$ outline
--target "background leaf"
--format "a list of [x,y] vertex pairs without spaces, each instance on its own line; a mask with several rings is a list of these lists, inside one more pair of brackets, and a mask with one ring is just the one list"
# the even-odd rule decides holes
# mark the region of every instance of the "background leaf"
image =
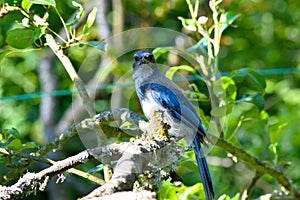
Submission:
[[221,27],[220,29],[221,33],[230,25],[239,17],[239,14],[237,14],[232,11],[227,11],[229,12],[225,12],[224,14],[222,13],[220,17],[220,21]]
[[243,98],[238,100],[237,102],[243,101],[244,102],[248,102],[253,104],[257,106],[259,109],[260,110],[264,109],[264,97],[260,94],[254,94],[252,95],[244,95]]
[[34,31],[30,29],[25,29],[17,28],[19,29],[14,29],[9,32],[7,38],[6,37],[6,42],[11,46],[18,49],[23,49],[28,47],[32,45],[34,41],[33,40],[34,35]]
[[196,70],[192,67],[188,65],[182,65],[178,66],[174,66],[168,69],[166,73],[166,76],[170,79],[172,79],[175,73],[180,70],[183,70],[191,72],[194,74],[196,74]]
[[34,4],[49,5],[55,7],[56,5],[56,4],[55,0],[29,0],[29,3],[30,1],[33,5]]
[[22,4],[21,2],[22,7],[25,11],[29,12],[30,9],[33,3],[29,0],[22,0]]
[[90,29],[94,23],[96,18],[97,10],[97,8],[93,8],[93,10],[89,13],[86,24],[84,26],[83,31],[83,35],[88,35],[90,31]]
[[260,74],[253,70],[248,68],[244,68],[242,69],[236,70],[231,73],[231,76],[236,83],[243,85],[248,88],[259,92],[262,94],[263,94],[266,87],[266,82],[264,78]]

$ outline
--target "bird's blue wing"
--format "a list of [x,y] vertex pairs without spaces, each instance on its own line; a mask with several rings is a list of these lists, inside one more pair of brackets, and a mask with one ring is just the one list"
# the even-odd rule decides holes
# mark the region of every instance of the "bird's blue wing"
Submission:
[[[176,95],[172,90],[165,86],[157,83],[150,83],[142,86],[139,90],[140,94],[138,95],[147,95],[142,97],[145,98],[152,98],[155,102],[158,105],[163,108],[167,110],[170,115],[176,119],[181,121],[187,125],[188,126],[192,128],[198,129],[197,131],[202,135],[200,136],[205,136],[205,132],[204,129],[200,123],[200,120],[198,116],[191,110],[194,109],[192,104],[186,105],[180,102],[180,101]],[[150,97],[146,96],[150,94]]]
[[181,114],[181,106],[179,101],[177,97],[174,92],[171,91],[171,90],[164,86],[156,83],[150,83],[142,86],[137,90],[138,96],[143,99],[153,99],[156,104],[161,107],[167,110],[171,116],[175,118],[176,119],[180,120],[182,119]]

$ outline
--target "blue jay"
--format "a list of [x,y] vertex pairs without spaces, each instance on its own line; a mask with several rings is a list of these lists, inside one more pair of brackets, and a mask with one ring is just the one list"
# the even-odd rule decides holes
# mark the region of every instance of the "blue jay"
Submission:
[[136,90],[141,106],[146,117],[150,119],[156,111],[163,111],[163,121],[171,126],[169,133],[172,137],[183,138],[183,135],[187,141],[193,143],[195,155],[206,196],[206,200],[212,200],[214,197],[214,191],[212,181],[207,163],[201,146],[204,142],[204,138],[206,134],[196,110],[192,103],[188,100],[178,86],[166,77],[157,67],[156,62],[152,53],[146,50],[141,50],[134,54],[133,71],[133,77],[135,84]]

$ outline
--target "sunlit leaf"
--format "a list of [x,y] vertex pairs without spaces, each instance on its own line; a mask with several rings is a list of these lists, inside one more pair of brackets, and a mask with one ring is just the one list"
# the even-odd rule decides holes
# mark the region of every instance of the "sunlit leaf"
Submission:
[[281,148],[280,144],[276,142],[277,143],[273,143],[269,145],[269,149],[271,153],[272,152],[274,155],[278,156],[280,153]]
[[22,144],[20,139],[15,139],[13,140],[9,143],[7,147],[12,149],[16,151],[20,151],[22,148]]
[[22,0],[22,4],[21,5],[24,10],[28,12],[29,12],[30,9],[33,3],[29,0]]
[[74,20],[66,24],[68,26],[73,26],[78,23],[80,19],[84,16],[85,12],[85,11],[82,5],[76,2],[77,1],[72,1],[72,5],[78,9],[78,10],[75,16],[74,15]]
[[188,30],[192,31],[196,31],[197,29],[195,23],[193,19],[189,19],[181,17],[178,17],[178,18],[181,22],[184,28],[186,28]]
[[90,30],[90,29],[94,23],[96,18],[97,8],[93,8],[93,10],[89,13],[86,24],[84,26],[83,31],[83,35],[85,35],[89,34]]
[[235,83],[231,77],[224,76],[222,77],[223,85],[223,86],[226,92],[226,99],[230,101],[234,101],[236,100],[237,92],[237,88],[235,84]]
[[221,33],[230,25],[239,17],[239,14],[234,13],[233,11],[229,11],[229,12],[222,13],[220,17],[220,21],[221,25],[220,30]]
[[[204,190],[203,185],[201,183],[197,183],[189,187],[185,187],[187,188],[185,189],[183,195],[181,196],[183,200],[184,199],[191,199],[189,198],[188,197],[193,194],[199,193],[199,192]],[[198,196],[197,194],[196,196]]]
[[232,200],[239,200],[240,198],[240,193],[238,193],[232,198],[230,199]]
[[2,60],[7,56],[15,52],[13,50],[9,50],[7,51],[1,52],[0,55],[0,64]]
[[33,41],[34,31],[30,29],[25,29],[17,28],[19,29],[14,29],[9,32],[7,38],[6,37],[6,42],[11,46],[18,49],[23,49],[28,47],[33,44],[34,40]]
[[166,78],[167,77],[170,79],[172,79],[175,73],[179,70],[183,70],[191,72],[194,74],[196,73],[196,70],[192,67],[188,65],[181,65],[179,66],[174,66],[167,70],[166,74]]
[[167,47],[161,47],[155,48],[152,52],[156,60],[158,58],[163,54],[170,52],[172,50],[176,50],[176,48],[171,46],[169,48],[169,46]]
[[56,5],[56,4],[55,0],[27,0],[33,4],[34,4],[49,5],[55,7]]

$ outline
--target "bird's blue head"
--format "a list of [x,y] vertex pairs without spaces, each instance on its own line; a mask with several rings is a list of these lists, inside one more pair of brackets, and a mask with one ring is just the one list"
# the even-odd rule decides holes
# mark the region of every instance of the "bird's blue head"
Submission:
[[138,52],[134,54],[134,58],[133,67],[135,69],[141,65],[143,64],[147,64],[151,63],[154,64],[156,63],[153,55],[150,51],[145,50],[142,50],[138,51]]

